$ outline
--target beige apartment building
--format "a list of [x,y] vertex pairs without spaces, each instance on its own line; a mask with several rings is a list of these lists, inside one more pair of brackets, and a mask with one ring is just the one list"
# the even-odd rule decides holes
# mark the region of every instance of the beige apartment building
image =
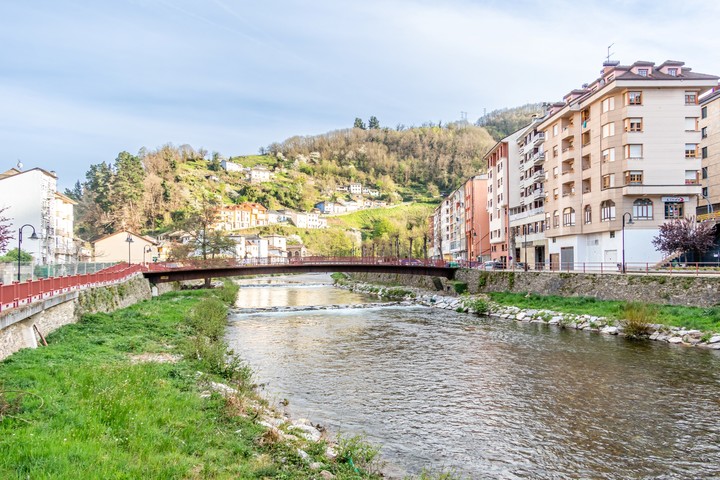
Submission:
[[700,193],[701,163],[699,145],[701,138],[699,123],[701,115],[700,96],[718,84],[718,77],[694,72],[682,62],[667,61],[657,66],[653,63],[639,61],[626,67],[614,62],[605,62],[599,79],[565,95],[562,103],[553,105],[538,128],[544,132],[545,170],[545,233],[548,240],[549,261],[554,268],[578,268],[579,264],[616,265],[622,261],[624,252],[626,262],[657,262],[663,258],[650,243],[663,222],[694,214]]
[[[720,90],[717,90],[701,99],[701,113],[699,123],[701,134],[699,148],[701,159],[701,179],[702,189],[701,194],[703,198],[697,208],[698,219],[705,219],[710,218],[710,212],[716,218],[720,218]],[[708,203],[712,204],[712,208],[708,208]]]
[[[519,204],[519,191],[516,187],[520,181],[519,161],[520,157],[520,152],[517,141],[524,130],[520,130],[503,139],[494,146],[485,157],[487,164],[488,183],[487,190],[487,210],[489,218],[489,228],[490,258],[509,266],[514,259],[513,253],[510,249],[509,222],[508,214],[510,203]],[[511,202],[510,195],[514,195]]]
[[513,184],[510,193],[509,219],[510,232],[509,239],[511,252],[514,252],[513,257],[516,261],[525,263],[534,269],[543,269],[547,250],[547,241],[544,234],[545,224],[544,202],[545,198],[544,188],[545,172],[543,168],[545,155],[543,148],[544,133],[537,128],[542,120],[538,118],[533,120],[528,126],[521,130],[517,140],[519,155],[516,164],[511,161],[509,168],[519,170],[520,176],[518,184]]

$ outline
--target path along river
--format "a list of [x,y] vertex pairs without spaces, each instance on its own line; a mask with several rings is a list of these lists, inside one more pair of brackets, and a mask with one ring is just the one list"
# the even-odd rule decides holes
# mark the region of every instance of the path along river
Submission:
[[[289,399],[291,415],[310,419],[343,434],[365,433],[371,442],[382,445],[382,456],[402,472],[417,473],[424,467],[454,471],[468,478],[683,478],[720,478],[720,355],[714,351],[705,351],[518,322],[481,318],[432,308],[391,306],[366,309],[342,309],[263,313],[235,313],[227,334],[233,348],[251,365],[273,400]],[[329,276],[322,275],[243,280],[237,306],[252,307],[377,303],[376,299],[333,288]]]

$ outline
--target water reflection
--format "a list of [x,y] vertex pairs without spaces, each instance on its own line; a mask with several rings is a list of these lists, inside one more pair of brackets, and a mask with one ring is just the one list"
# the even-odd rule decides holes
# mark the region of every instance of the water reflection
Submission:
[[[235,316],[229,329],[230,344],[248,360],[275,398],[288,397],[294,415],[311,418],[339,432],[364,433],[383,446],[383,456],[413,472],[425,466],[453,469],[472,478],[712,478],[717,473],[720,456],[720,428],[714,420],[720,416],[720,359],[715,353],[577,332],[553,330],[545,326],[485,320],[434,309],[392,307],[364,310],[343,310],[241,315]],[[276,302],[278,297],[305,303],[310,295],[331,296],[339,291],[328,287],[313,288],[275,287],[265,301]],[[248,288],[242,288],[240,304],[262,301]]]

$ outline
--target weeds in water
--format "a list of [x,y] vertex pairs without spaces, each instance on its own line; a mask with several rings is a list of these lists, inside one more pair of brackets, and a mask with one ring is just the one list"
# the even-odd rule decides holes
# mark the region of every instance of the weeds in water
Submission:
[[472,310],[475,314],[480,315],[487,315],[489,311],[489,307],[488,302],[481,298],[468,298],[463,300],[463,307],[467,309]]
[[638,302],[629,302],[624,305],[622,313],[623,319],[622,323],[624,332],[628,337],[639,337],[647,335],[650,330],[650,325],[657,317],[658,310],[656,306],[650,304],[646,304]]
[[353,467],[358,474],[362,470],[369,472],[378,471],[381,466],[378,462],[379,447],[371,444],[361,434],[349,437],[344,437],[340,436],[338,439],[338,459],[342,459]]

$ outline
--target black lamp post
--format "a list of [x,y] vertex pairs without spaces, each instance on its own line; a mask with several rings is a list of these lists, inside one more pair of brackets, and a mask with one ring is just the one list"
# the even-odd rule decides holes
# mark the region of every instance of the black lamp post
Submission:
[[625,250],[625,227],[626,223],[625,220],[626,216],[629,216],[629,219],[627,223],[629,225],[633,224],[633,220],[631,212],[625,212],[622,216],[622,273],[624,274],[626,273]]
[[529,224],[527,224],[523,226],[524,234],[524,255],[525,253],[524,271],[528,271],[528,267],[527,248],[527,231],[529,227]]
[[20,282],[21,278],[21,271],[20,273],[21,265],[21,251],[22,235],[22,231],[24,227],[29,227],[32,229],[32,233],[29,238],[32,240],[38,240],[39,238],[36,233],[35,227],[29,224],[24,224],[19,228],[18,233],[18,262],[17,281]]
[[132,236],[129,232],[125,241],[128,243],[128,264],[131,265],[131,245],[134,241],[132,238]]

